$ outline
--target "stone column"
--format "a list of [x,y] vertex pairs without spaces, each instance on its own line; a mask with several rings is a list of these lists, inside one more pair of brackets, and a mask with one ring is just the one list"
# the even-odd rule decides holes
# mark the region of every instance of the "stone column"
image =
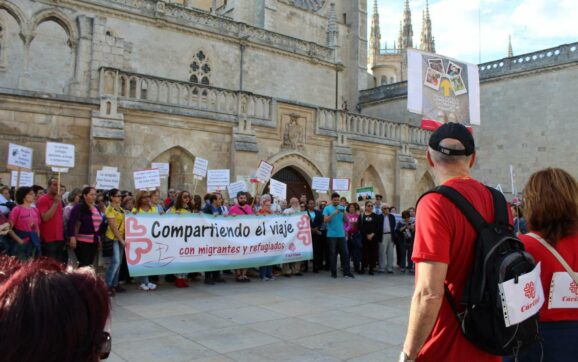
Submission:
[[91,45],[93,37],[93,18],[82,15],[77,18],[77,20],[79,31],[79,38],[76,44],[76,57],[74,78],[70,85],[70,94],[76,96],[89,96],[89,82],[88,77],[90,70],[90,65],[92,56],[91,51]]

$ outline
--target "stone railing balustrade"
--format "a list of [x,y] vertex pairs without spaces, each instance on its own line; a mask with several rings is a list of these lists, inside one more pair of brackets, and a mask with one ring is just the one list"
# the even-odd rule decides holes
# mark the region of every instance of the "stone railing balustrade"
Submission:
[[[225,115],[236,120],[236,116],[241,115],[253,120],[261,121],[261,125],[275,126],[276,122],[275,111],[277,100],[272,98],[241,91],[234,91],[193,83],[167,79],[128,72],[117,69],[102,67],[100,71],[100,96],[115,97],[120,101],[166,106],[179,107],[189,110],[202,111]],[[409,125],[337,110],[317,107],[312,105],[317,111],[316,128],[325,131],[325,134],[336,134],[340,133],[370,142],[382,143],[386,141],[391,141],[422,146],[426,145],[429,137],[429,132]]]

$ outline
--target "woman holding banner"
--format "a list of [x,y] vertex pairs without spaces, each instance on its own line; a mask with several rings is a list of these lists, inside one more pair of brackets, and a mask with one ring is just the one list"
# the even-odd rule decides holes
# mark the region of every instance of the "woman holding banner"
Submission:
[[[108,225],[103,242],[103,256],[108,256],[112,257],[111,262],[106,271],[106,282],[108,287],[109,295],[113,296],[117,292],[127,291],[118,285],[120,267],[121,263],[125,244],[124,237],[125,225],[124,221],[125,217],[124,211],[121,206],[121,194],[119,189],[111,189],[108,193],[108,197],[110,204],[106,207],[105,214],[108,221]],[[104,246],[109,244],[109,248]],[[109,255],[105,255],[107,250]]]
[[[269,215],[273,214],[271,207],[271,197],[266,194],[259,198],[260,204],[259,211],[256,213],[259,215]],[[263,266],[259,267],[259,271],[260,279],[263,281],[277,280],[273,275],[272,265],[267,266]]]
[[97,193],[95,188],[88,186],[83,189],[80,201],[71,211],[67,227],[69,238],[69,247],[75,251],[79,263],[79,267],[90,266],[94,266],[94,260],[97,253],[98,247],[101,242],[100,238],[102,226],[104,221],[100,213],[95,204]]
[[[192,213],[194,209],[189,191],[181,191],[177,196],[174,205],[166,213],[173,214],[188,214]],[[176,274],[175,285],[178,288],[184,288],[189,287],[188,282],[187,284],[186,274]]]
[[[148,191],[141,190],[136,193],[135,201],[136,207],[132,211],[133,214],[149,214],[160,215],[161,213],[158,208],[157,204],[153,203],[151,195],[156,193],[157,197],[157,201],[159,200],[158,195],[158,190],[152,192],[150,197]],[[148,276],[138,277],[140,285],[139,284],[139,289],[145,291],[153,291],[157,288],[157,284],[151,283]]]

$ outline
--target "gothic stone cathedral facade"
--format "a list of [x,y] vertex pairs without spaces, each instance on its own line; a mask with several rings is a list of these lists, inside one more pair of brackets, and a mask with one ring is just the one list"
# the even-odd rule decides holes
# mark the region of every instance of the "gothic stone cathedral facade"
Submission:
[[[0,159],[5,160],[9,142],[34,148],[35,183],[43,184],[52,171],[44,165],[45,141],[74,144],[76,148],[76,166],[63,176],[63,183],[72,186],[94,184],[96,171],[106,166],[118,168],[121,173],[121,188],[133,189],[132,171],[150,167],[152,162],[170,162],[170,176],[163,180],[163,193],[169,186],[194,190],[192,169],[195,157],[207,158],[211,169],[231,169],[231,181],[249,179],[261,160],[274,164],[276,174],[289,183],[294,193],[306,188],[314,176],[350,178],[352,187],[373,186],[390,203],[402,208],[412,206],[418,195],[434,184],[424,157],[428,133],[408,123],[361,115],[357,110],[360,91],[375,86],[374,77],[368,73],[367,0],[174,0],[0,0]],[[4,184],[10,177],[3,162],[0,171]],[[205,193],[206,185],[204,180],[196,186],[196,193]],[[261,192],[266,185],[258,185],[256,191]]]

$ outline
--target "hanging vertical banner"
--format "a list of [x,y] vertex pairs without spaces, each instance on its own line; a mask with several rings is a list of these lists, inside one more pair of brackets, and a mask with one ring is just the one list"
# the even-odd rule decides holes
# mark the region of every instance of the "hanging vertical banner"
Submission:
[[422,129],[434,130],[442,124],[448,122],[462,123],[467,126],[480,124],[480,106],[479,73],[477,65],[463,62],[436,54],[423,52],[413,49],[407,49],[408,61],[408,111],[422,115]]

